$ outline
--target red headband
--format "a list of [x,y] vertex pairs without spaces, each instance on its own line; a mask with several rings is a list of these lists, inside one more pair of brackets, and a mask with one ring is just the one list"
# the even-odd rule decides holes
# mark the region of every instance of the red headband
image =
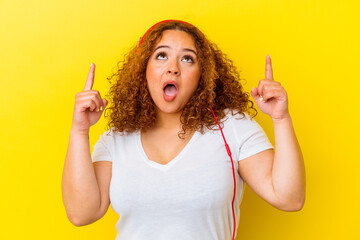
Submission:
[[143,40],[148,33],[159,24],[162,23],[173,21],[174,21],[187,24],[193,26],[193,25],[187,22],[179,20],[173,20],[169,19],[171,20],[164,20],[159,22],[155,24],[147,30],[143,36],[139,38],[138,43],[138,47],[142,44]]

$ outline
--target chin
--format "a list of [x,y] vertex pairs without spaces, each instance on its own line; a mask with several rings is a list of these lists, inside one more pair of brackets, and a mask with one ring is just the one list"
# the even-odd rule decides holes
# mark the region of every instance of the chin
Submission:
[[169,102],[171,103],[165,102],[161,102],[160,104],[156,104],[156,107],[157,111],[164,113],[170,114],[179,113],[182,111],[185,105],[183,106],[180,105],[182,104],[176,103],[175,101],[173,102]]
[[182,111],[184,109],[176,106],[170,106],[166,107],[162,106],[162,107],[157,106],[157,111],[159,111],[163,113],[172,114],[178,113]]

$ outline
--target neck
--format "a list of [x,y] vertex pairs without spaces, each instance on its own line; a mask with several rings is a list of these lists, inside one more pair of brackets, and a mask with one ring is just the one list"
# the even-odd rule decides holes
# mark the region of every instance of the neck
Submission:
[[170,130],[179,131],[179,130],[181,126],[180,120],[181,112],[173,113],[166,113],[159,111],[157,111],[157,115],[155,124],[155,128],[164,130],[168,131]]

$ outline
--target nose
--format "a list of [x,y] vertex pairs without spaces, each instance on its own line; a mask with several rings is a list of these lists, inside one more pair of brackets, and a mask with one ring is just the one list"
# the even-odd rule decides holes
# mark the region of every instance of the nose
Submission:
[[169,62],[169,67],[168,65],[167,73],[170,74],[179,75],[180,73],[180,69],[176,60],[177,59],[173,59],[173,60]]

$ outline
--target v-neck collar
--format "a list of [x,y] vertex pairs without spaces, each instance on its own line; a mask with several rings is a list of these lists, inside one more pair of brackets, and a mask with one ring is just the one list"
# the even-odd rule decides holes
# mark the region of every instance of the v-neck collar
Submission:
[[138,131],[137,133],[136,140],[137,146],[139,151],[142,156],[142,159],[148,164],[153,167],[164,171],[168,169],[181,159],[182,159],[184,155],[188,150],[196,139],[197,139],[199,135],[198,131],[195,131],[195,132],[189,141],[181,151],[178,155],[169,162],[166,164],[161,164],[151,160],[148,158],[144,150],[141,140],[141,131]]

